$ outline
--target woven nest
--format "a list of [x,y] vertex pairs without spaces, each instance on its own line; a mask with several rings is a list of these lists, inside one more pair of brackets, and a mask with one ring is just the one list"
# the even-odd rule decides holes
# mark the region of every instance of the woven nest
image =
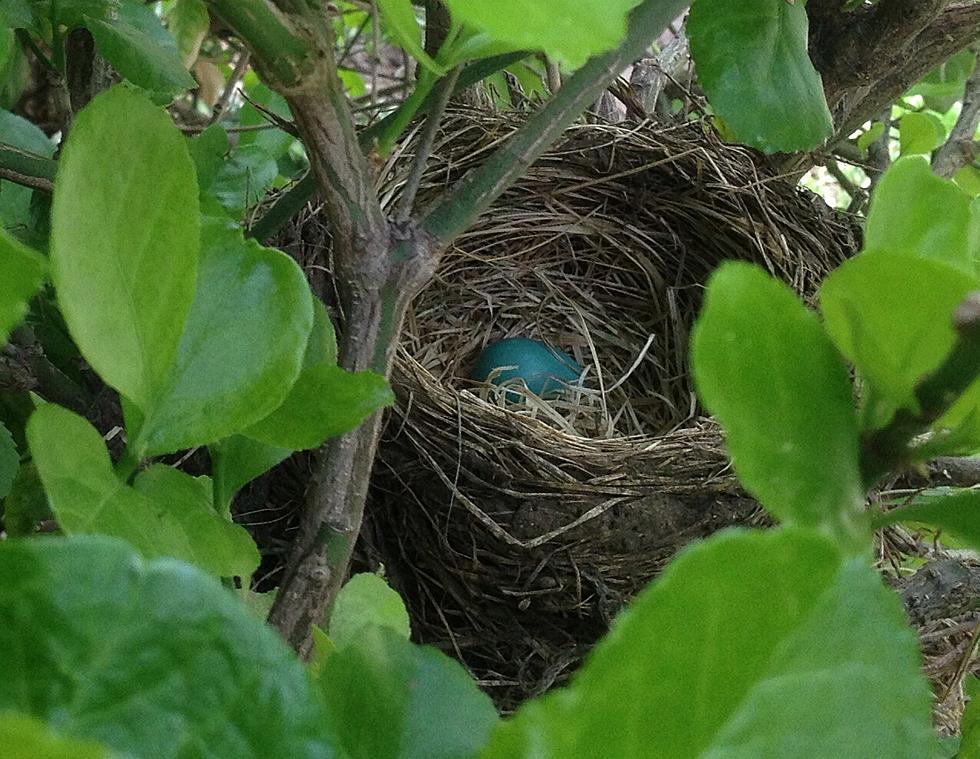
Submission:
[[[654,575],[681,546],[726,526],[756,520],[760,510],[736,488],[717,427],[700,416],[687,370],[687,340],[708,274],[725,258],[755,261],[809,298],[824,275],[857,249],[853,224],[767,169],[761,158],[748,149],[722,144],[699,123],[663,128],[644,125],[582,125],[574,127],[448,251],[432,284],[415,300],[391,380],[398,400],[387,426],[371,492],[363,544],[370,563],[381,563],[408,603],[416,635],[462,660],[504,710],[564,679],[623,603]],[[583,377],[557,401],[500,392],[467,378],[478,353],[487,343],[512,335],[535,338],[566,351],[584,368]],[[520,122],[466,111],[452,115],[435,147],[421,197],[434,196],[487,156]],[[382,180],[386,201],[393,202],[407,174],[408,155],[393,159]],[[316,246],[315,219],[305,221],[303,237]],[[305,258],[309,269],[330,265]]]

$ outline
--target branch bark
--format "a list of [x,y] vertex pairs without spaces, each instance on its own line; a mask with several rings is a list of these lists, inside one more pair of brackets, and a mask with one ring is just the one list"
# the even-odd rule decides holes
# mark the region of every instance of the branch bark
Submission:
[[950,5],[948,0],[890,0],[854,13],[830,12],[832,4],[811,1],[807,7],[811,22],[810,39],[811,56],[824,81],[824,88],[836,127],[835,141],[844,138],[902,95],[909,87],[942,62],[980,38],[980,3],[967,2]]
[[974,160],[976,153],[974,136],[980,123],[980,65],[978,65],[967,81],[964,91],[960,113],[947,141],[937,150],[932,163],[934,172],[940,176],[950,178],[961,168]]

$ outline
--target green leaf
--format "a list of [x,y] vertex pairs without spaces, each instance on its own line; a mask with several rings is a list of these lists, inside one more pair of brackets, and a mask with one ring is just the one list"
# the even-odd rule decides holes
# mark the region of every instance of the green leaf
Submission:
[[975,68],[976,56],[972,50],[965,48],[934,69],[909,90],[909,94],[923,96],[926,106],[940,113],[947,111],[962,97],[967,79]]
[[28,303],[43,282],[46,263],[44,258],[0,229],[0,347],[6,344],[12,331],[24,317],[28,308]]
[[184,559],[216,575],[248,578],[261,562],[258,549],[246,530],[230,521],[217,516],[212,506],[212,486],[209,478],[192,476],[162,464],[155,464],[137,474],[133,487],[156,503],[166,507],[168,515],[177,521],[186,535],[190,556]]
[[0,716],[0,754],[7,759],[111,759],[114,755],[104,745],[92,741],[65,737],[50,730],[43,722],[25,714],[13,712],[2,712]]
[[225,208],[235,217],[241,217],[245,210],[259,203],[279,175],[278,165],[275,158],[262,146],[255,144],[244,144],[235,149],[231,154],[230,160],[225,161],[210,185],[210,189]]
[[866,152],[872,144],[882,137],[884,133],[885,127],[884,123],[880,121],[876,121],[865,131],[858,137],[857,146],[862,152]]
[[4,527],[9,537],[24,537],[34,534],[38,525],[45,520],[53,517],[34,463],[29,462],[19,468],[3,504]]
[[410,0],[378,0],[378,8],[384,21],[387,30],[395,42],[426,68],[440,76],[446,74],[446,69],[435,62],[426,52],[422,44],[422,32]]
[[976,675],[970,674],[965,677],[965,689],[970,699],[963,714],[960,725],[961,735],[960,749],[956,759],[980,759],[980,679]]
[[314,324],[309,336],[304,357],[304,367],[310,367],[320,364],[337,365],[338,351],[336,333],[331,319],[322,301],[310,292],[314,315]]
[[289,449],[272,446],[250,439],[241,435],[233,435],[209,446],[213,469],[215,502],[222,514],[227,512],[235,495],[244,485],[283,461],[294,451]]
[[899,122],[900,144],[901,155],[928,154],[945,142],[946,132],[942,123],[936,116],[926,113],[912,112],[904,115]]
[[49,158],[53,156],[56,148],[54,144],[41,129],[29,121],[6,110],[0,109],[0,142],[40,156]]
[[616,621],[611,632],[595,648],[569,687],[528,703],[498,729],[483,759],[650,756],[653,746],[657,757],[807,757],[832,759],[895,756],[932,757],[931,692],[919,671],[918,644],[897,598],[862,557],[839,564],[839,555],[827,540],[800,531],[784,529],[770,532],[725,531],[683,551]]
[[868,409],[866,427],[877,428],[889,423],[896,408],[919,410],[914,391],[922,378],[940,365],[954,344],[956,337],[952,317],[953,312],[967,294],[980,286],[976,278],[936,260],[875,251],[863,253],[846,262],[828,277],[820,290],[820,303],[827,331],[840,351],[872,385],[876,407]]
[[184,140],[164,111],[136,92],[118,86],[96,97],[77,117],[60,160],[52,211],[51,266],[58,302],[73,338],[85,357],[106,382],[138,404],[145,405],[168,374],[194,294],[199,241],[198,194],[194,171]]
[[229,141],[227,131],[219,124],[214,124],[205,129],[200,135],[187,141],[189,152],[195,164],[198,186],[203,191],[209,189],[224,165],[226,155],[229,150]]
[[281,404],[299,375],[307,341],[313,324],[313,309],[305,276],[296,263],[284,254],[244,238],[240,230],[216,219],[205,219],[202,234],[198,291],[186,323],[171,374],[153,399],[144,408],[145,417],[134,447],[140,455],[154,455],[213,442],[237,432],[264,418]]
[[933,174],[927,161],[916,155],[897,160],[881,178],[872,199],[866,225],[865,248],[941,260],[975,274],[977,270],[977,244],[973,237],[970,197],[951,181],[942,179]]
[[709,281],[703,309],[692,334],[692,364],[699,398],[723,425],[734,466],[743,484],[780,520],[811,526],[832,526],[846,530],[848,524],[860,524],[863,497],[858,462],[858,429],[848,374],[814,314],[807,310],[788,287],[754,266],[736,261],[722,264]]
[[0,420],[0,499],[5,498],[11,491],[12,486],[20,466],[20,457],[13,438],[5,425]]
[[309,678],[277,634],[254,616],[214,579],[174,560],[141,561],[125,544],[106,538],[49,538],[0,543],[0,648],[6,656],[0,671],[0,709],[18,709],[57,726],[62,735],[99,740],[125,756],[167,759],[183,757],[286,757],[323,759],[339,755]]
[[197,58],[201,44],[206,36],[210,25],[210,20],[207,8],[203,0],[177,0],[167,17],[169,30],[175,41],[184,68],[189,69]]
[[328,722],[352,759],[453,759],[473,756],[486,742],[497,718],[493,705],[459,664],[432,648],[414,645],[385,627],[365,626],[355,642],[328,655],[321,665],[319,682],[327,703]]
[[952,180],[965,192],[974,199],[980,195],[980,170],[971,165],[967,165],[958,170]]
[[272,413],[243,431],[244,435],[271,445],[294,450],[302,450],[316,447],[329,437],[335,437],[354,429],[370,414],[393,403],[395,398],[384,377],[369,371],[353,373],[329,364],[320,364],[303,370],[284,402]]
[[490,37],[514,50],[540,50],[574,68],[581,66],[591,56],[614,48],[626,34],[627,14],[640,0],[604,0],[600,2],[580,2],[576,0],[553,0],[543,3],[532,0],[500,0],[490,3],[467,0],[445,0],[454,22],[460,23],[476,31],[486,32]]
[[113,67],[128,80],[149,91],[169,95],[175,95],[195,87],[196,83],[184,67],[181,57],[173,40],[163,27],[155,14],[143,5],[132,3],[116,3],[112,13],[108,13],[102,18],[85,18],[85,25],[91,33],[100,52]]
[[53,404],[45,404],[35,411],[26,428],[31,453],[60,526],[66,534],[104,534],[124,539],[148,558],[170,556],[190,562],[216,575],[248,577],[259,563],[259,553],[244,529],[218,516],[211,507],[209,495],[193,477],[159,465],[140,473],[133,489],[116,478],[107,451],[99,433],[82,417]]
[[822,81],[807,54],[808,22],[803,2],[788,2],[784,0],[694,0],[687,23],[687,32],[699,79],[713,108],[743,142],[766,152],[790,152],[812,150],[833,134],[833,123],[823,92]]
[[4,4],[0,9],[0,27],[15,28],[30,28],[34,23],[33,11],[30,4],[29,0],[5,0]]
[[949,494],[937,495],[923,494],[908,505],[892,509],[877,516],[875,520],[875,528],[900,523],[923,523],[938,528],[974,549],[980,549],[980,492],[969,490],[961,490]]
[[411,633],[409,617],[401,597],[378,575],[370,573],[361,573],[353,576],[345,583],[338,595],[330,616],[330,638],[338,649],[351,645],[356,645],[364,627],[385,627],[402,639],[408,640]]

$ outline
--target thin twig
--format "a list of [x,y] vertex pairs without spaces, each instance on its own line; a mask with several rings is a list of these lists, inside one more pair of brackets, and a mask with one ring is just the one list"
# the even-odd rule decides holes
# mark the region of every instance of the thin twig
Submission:
[[0,179],[8,180],[23,186],[48,192],[53,192],[53,182],[48,179],[40,177],[23,174],[14,170],[0,167]]
[[413,212],[415,198],[425,171],[442,117],[454,89],[461,67],[457,66],[441,80],[437,88],[436,99],[427,115],[415,154],[408,179],[402,193],[395,216],[397,223],[407,223]]
[[209,125],[217,123],[224,117],[227,108],[239,85],[247,72],[250,61],[250,52],[244,49],[238,56],[233,70],[218,101],[214,105]]

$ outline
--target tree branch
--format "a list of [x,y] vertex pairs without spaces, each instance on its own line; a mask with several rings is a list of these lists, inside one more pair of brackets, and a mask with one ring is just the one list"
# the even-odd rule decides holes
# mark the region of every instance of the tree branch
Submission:
[[934,172],[940,176],[951,177],[961,168],[972,161],[976,154],[974,136],[980,123],[980,65],[978,65],[966,82],[959,116],[947,140],[935,154],[932,164]]
[[0,142],[0,178],[6,179],[25,186],[49,192],[53,191],[53,183],[57,168],[57,164],[54,160],[45,158],[16,148],[7,144]]
[[561,89],[480,166],[447,191],[429,212],[423,222],[424,229],[445,245],[464,230],[530,166],[599,95],[618,74],[634,61],[641,57],[652,40],[689,5],[689,0],[645,0],[631,13],[627,35],[619,48],[590,60],[562,85]]
[[305,75],[317,65],[313,55],[313,46],[289,18],[268,0],[207,0],[209,6],[247,43],[256,56],[256,63],[260,73],[270,86],[291,87],[301,82]]

